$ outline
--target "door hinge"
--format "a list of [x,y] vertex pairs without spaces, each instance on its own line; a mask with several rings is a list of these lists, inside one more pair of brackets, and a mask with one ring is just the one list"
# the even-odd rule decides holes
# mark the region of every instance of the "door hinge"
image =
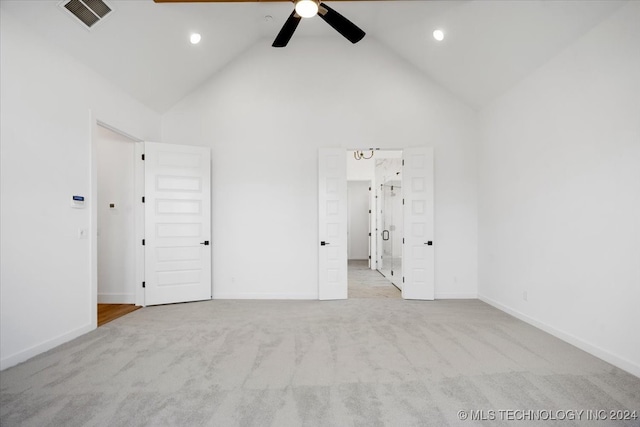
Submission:
[[369,238],[371,235],[370,231],[368,234]]
[[368,191],[371,191],[373,189],[370,187],[368,187]]
[[371,256],[369,254],[368,259],[371,259]]
[[405,242],[405,238],[403,238],[402,241],[403,245]]
[[402,204],[404,205],[405,204],[405,200],[403,197]]
[[142,288],[146,288],[146,285],[144,281],[142,283]]
[[146,197],[142,196],[142,203],[145,203],[145,198]]
[[391,271],[391,275],[393,276],[394,275],[394,271],[392,269]]
[[402,281],[404,284],[405,280],[404,275],[402,278]]
[[370,208],[368,212],[370,215],[372,212]]
[[405,162],[403,158],[402,162],[402,166],[404,166]]
[[145,245],[145,239],[142,239],[142,245]]
[[145,158],[145,154],[141,154],[141,158],[144,162]]

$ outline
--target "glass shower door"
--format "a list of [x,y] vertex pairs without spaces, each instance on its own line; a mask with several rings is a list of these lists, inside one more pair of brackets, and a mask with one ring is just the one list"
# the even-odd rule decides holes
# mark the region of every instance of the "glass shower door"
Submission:
[[400,180],[391,180],[384,183],[381,187],[381,210],[380,208],[382,230],[379,235],[379,250],[381,261],[379,267],[379,271],[395,285],[400,289],[402,284],[402,202]]

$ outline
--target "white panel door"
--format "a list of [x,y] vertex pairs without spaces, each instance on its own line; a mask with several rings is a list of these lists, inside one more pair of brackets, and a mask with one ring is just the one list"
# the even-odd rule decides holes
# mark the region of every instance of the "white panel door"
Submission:
[[402,171],[404,212],[403,276],[402,297],[408,299],[433,300],[435,291],[434,256],[433,236],[434,232],[434,165],[433,148],[419,148],[403,149],[403,167]]
[[210,170],[210,148],[202,147],[145,142],[145,305],[153,305],[211,299],[212,293],[211,282],[211,241]]
[[346,162],[345,149],[319,149],[319,300],[347,299],[347,195]]

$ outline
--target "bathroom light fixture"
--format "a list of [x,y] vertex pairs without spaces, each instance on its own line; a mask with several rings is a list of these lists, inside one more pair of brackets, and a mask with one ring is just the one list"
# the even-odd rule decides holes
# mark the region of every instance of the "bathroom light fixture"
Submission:
[[318,2],[311,0],[298,0],[295,4],[295,10],[298,15],[304,18],[310,18],[314,16],[318,13]]
[[372,148],[370,151],[370,155],[365,155],[363,151],[354,151],[354,158],[357,160],[367,159],[371,159],[374,155],[374,151]]
[[444,38],[444,33],[441,29],[437,29],[433,31],[433,35],[434,39],[438,41],[442,41]]
[[201,35],[197,33],[192,33],[190,36],[190,42],[195,45],[196,44],[198,44],[201,40]]

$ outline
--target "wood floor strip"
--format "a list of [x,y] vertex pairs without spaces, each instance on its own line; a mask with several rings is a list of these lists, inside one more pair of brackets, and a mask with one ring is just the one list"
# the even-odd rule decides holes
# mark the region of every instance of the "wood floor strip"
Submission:
[[97,323],[99,327],[107,323],[132,312],[142,307],[129,304],[98,304],[98,310]]

